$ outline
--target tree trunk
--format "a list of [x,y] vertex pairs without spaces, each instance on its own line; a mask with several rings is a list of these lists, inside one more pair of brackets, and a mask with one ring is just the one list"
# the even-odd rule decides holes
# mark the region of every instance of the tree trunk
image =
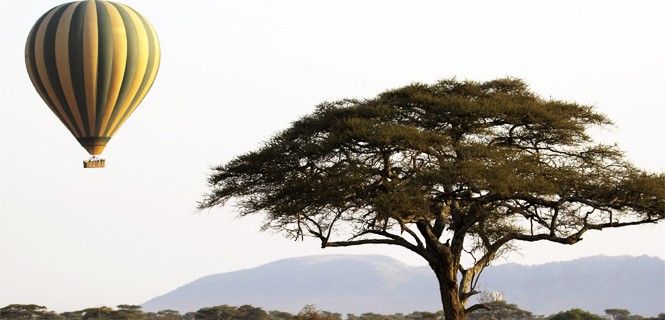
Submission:
[[457,269],[451,266],[443,266],[432,266],[438,280],[441,298],[445,320],[465,320],[467,319],[464,305],[460,299],[456,278]]

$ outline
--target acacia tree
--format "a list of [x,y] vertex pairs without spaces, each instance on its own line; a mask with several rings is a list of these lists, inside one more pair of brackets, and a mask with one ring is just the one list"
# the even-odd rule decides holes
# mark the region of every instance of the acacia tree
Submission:
[[606,309],[605,312],[608,315],[613,319],[611,320],[625,320],[629,319],[630,315],[630,311],[629,311],[625,309]]
[[566,320],[570,319],[589,320],[603,320],[602,317],[584,310],[577,308],[562,312],[564,311],[560,312],[548,318],[548,320]]
[[32,304],[10,304],[0,309],[0,319],[15,320],[31,320],[35,319],[42,320],[62,320],[65,318],[59,315],[52,311],[47,310],[46,307],[38,305]]
[[323,248],[376,244],[398,245],[416,253],[426,260],[438,279],[444,315],[447,320],[466,319],[467,312],[488,306],[478,304],[465,308],[470,297],[477,293],[476,285],[483,268],[516,241],[549,241],[565,244],[578,243],[586,231],[658,222],[665,216],[665,175],[644,172],[631,165],[616,146],[595,143],[587,132],[591,127],[611,125],[610,120],[586,105],[542,98],[530,91],[522,80],[507,78],[482,83],[467,81],[446,80],[433,84],[414,84],[388,91],[368,100],[346,100],[320,104],[313,113],[298,120],[259,149],[240,156],[214,169],[209,179],[211,190],[199,205],[200,209],[223,205],[231,198],[240,209],[240,215],[265,214],[265,229],[276,229],[295,239],[311,236],[320,239]]

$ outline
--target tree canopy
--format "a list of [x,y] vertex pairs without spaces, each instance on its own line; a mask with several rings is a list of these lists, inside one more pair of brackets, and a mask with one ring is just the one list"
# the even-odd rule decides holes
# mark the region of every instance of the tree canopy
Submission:
[[[658,222],[665,216],[665,175],[646,172],[633,166],[616,146],[595,142],[588,131],[592,128],[611,125],[611,121],[588,105],[539,97],[520,79],[507,78],[484,82],[445,80],[432,84],[417,83],[384,92],[371,99],[351,99],[319,104],[313,113],[296,121],[257,150],[249,152],[215,168],[209,179],[211,190],[200,204],[200,208],[219,206],[232,199],[243,215],[265,213],[265,228],[278,230],[295,239],[311,236],[320,239],[323,248],[369,244],[400,245],[422,256],[437,274],[446,319],[464,319],[467,312],[483,307],[479,305],[464,309],[467,299],[477,292],[474,287],[482,270],[514,241],[551,241],[563,244],[575,244],[586,231]],[[474,263],[463,265],[463,255],[468,255]]]
[[597,315],[581,309],[576,308],[563,312],[561,312],[548,318],[548,320],[603,320],[603,318]]

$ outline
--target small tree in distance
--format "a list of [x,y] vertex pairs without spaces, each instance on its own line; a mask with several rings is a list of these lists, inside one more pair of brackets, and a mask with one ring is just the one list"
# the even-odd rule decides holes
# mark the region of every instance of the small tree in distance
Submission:
[[628,320],[630,316],[630,311],[629,311],[625,309],[608,309],[604,310],[606,314],[612,317],[612,320]]
[[584,310],[577,308],[562,312],[561,312],[548,318],[548,320],[604,320],[602,317]]
[[[445,320],[467,320],[467,313],[488,306],[482,303],[466,307],[470,297],[478,293],[475,288],[482,270],[515,241],[549,241],[564,244],[578,243],[586,231],[658,222],[665,216],[665,175],[645,172],[632,166],[615,146],[595,143],[588,134],[589,127],[611,125],[611,121],[588,106],[570,102],[544,99],[531,92],[522,80],[508,78],[485,82],[446,80],[430,85],[414,84],[385,92],[372,99],[338,101],[319,105],[315,112],[298,120],[259,149],[240,156],[226,164],[215,168],[209,179],[211,191],[199,205],[200,209],[220,206],[233,198],[243,215],[262,213],[266,216],[265,228],[278,230],[295,239],[311,236],[319,239],[323,248],[376,244],[398,245],[416,253],[428,262],[438,280]],[[463,264],[465,254],[472,264]]]
[[47,310],[46,307],[34,304],[10,304],[0,309],[0,319],[33,320],[31,319],[48,320],[64,320],[64,317],[57,314],[52,311]]
[[332,313],[325,311],[319,310],[313,305],[305,305],[303,308],[295,317],[296,320],[341,320],[341,315],[337,313]]

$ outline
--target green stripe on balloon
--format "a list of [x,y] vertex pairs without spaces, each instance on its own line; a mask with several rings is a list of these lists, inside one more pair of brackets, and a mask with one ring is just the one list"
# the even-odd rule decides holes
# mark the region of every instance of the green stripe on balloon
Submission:
[[72,112],[77,112],[71,109],[67,102],[62,86],[61,86],[57,68],[55,48],[55,41],[58,24],[67,6],[68,5],[63,5],[54,9],[55,11],[50,20],[45,22],[47,23],[43,46],[45,66],[50,86],[54,93],[59,103],[63,108],[64,113],[63,117],[66,117],[74,128],[67,128],[73,131],[80,131],[76,127],[76,123]]
[[[154,43],[155,37],[150,26],[144,18],[133,9],[129,8],[131,10],[138,16],[148,36],[149,41],[148,58],[147,68],[141,83],[138,90],[136,94],[132,99],[130,106],[135,106],[140,103],[139,99],[142,99],[141,94],[146,88],[146,86],[151,86],[154,81],[150,81],[150,75],[152,71],[153,67],[155,63],[156,53]],[[128,108],[122,116],[120,123],[122,123],[133,113],[133,108]],[[120,126],[116,126],[115,131]]]
[[79,4],[72,17],[72,22],[70,26],[69,43],[69,57],[71,78],[79,113],[83,123],[85,132],[84,136],[89,136],[93,135],[88,122],[88,114],[86,106],[87,105],[85,87],[85,82],[83,66],[83,26],[88,2],[84,1]]
[[127,62],[119,94],[118,99],[115,105],[107,127],[103,135],[110,135],[112,131],[113,125],[119,117],[123,117],[120,113],[121,107],[127,100],[133,98],[127,96],[136,71],[138,54],[138,40],[137,31],[133,21],[129,15],[123,7],[115,3],[112,3],[119,12],[125,26],[127,41]]
[[93,135],[98,136],[102,135],[101,123],[108,98],[108,94],[110,85],[113,59],[113,39],[112,28],[109,15],[104,4],[96,1],[98,25],[98,48],[99,46],[97,85],[96,126],[97,130]]
[[39,76],[36,64],[35,51],[36,34],[39,26],[43,22],[46,17],[51,11],[51,10],[42,15],[37,21],[30,32],[28,37],[26,51],[26,59],[28,63],[28,71],[32,81],[37,90],[45,101],[49,107],[60,120],[65,124],[65,121],[62,114],[61,116],[53,106],[53,102],[50,98],[46,92],[45,86],[43,82]]

